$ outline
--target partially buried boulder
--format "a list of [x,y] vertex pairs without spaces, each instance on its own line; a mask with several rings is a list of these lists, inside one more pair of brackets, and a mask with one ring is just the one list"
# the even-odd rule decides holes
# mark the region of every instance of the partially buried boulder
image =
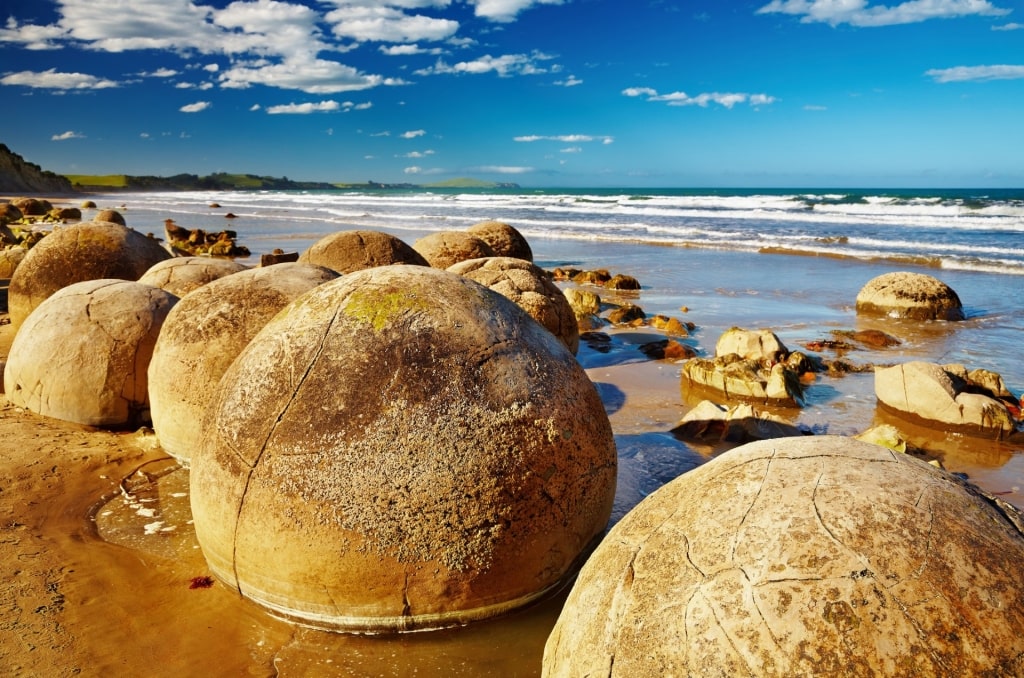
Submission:
[[232,260],[209,257],[177,257],[156,263],[139,278],[139,282],[161,288],[181,297],[216,279],[246,270],[245,266]]
[[164,320],[178,299],[174,295],[154,287],[124,280],[104,279],[80,282],[63,288],[41,303],[27,318],[15,337],[4,372],[4,388],[10,402],[42,415],[85,425],[115,427],[149,422],[147,367]]
[[497,257],[512,257],[533,262],[533,256],[532,250],[526,239],[517,229],[506,223],[498,221],[491,220],[475,224],[467,229],[468,233],[486,242],[492,249]]
[[125,226],[126,224],[125,220],[122,214],[116,210],[110,209],[104,209],[94,216],[93,221],[98,222],[110,222]]
[[1009,518],[965,484],[920,460],[871,444],[835,435],[757,442],[729,451],[662,487],[637,506],[614,527],[583,568],[547,642],[543,662],[544,676],[778,676],[841,675],[874,676],[1007,676],[1024,674],[1024,587],[1019,572],[1024,553],[1024,538]]
[[493,257],[489,258],[469,260],[454,265],[447,270],[473,280],[501,294],[514,302],[562,341],[574,355],[579,345],[579,332],[575,316],[567,298],[542,269],[525,260],[511,257]]
[[875,370],[875,394],[881,406],[903,419],[935,428],[987,437],[1002,437],[1016,433],[1019,425],[1016,414],[1007,405],[1014,406],[1016,401],[1008,392],[999,376],[983,370],[969,373],[961,366],[942,366],[932,363],[915,361]]
[[446,269],[459,262],[468,260],[495,256],[494,250],[483,240],[466,232],[456,231],[443,231],[431,234],[419,239],[413,244],[413,248],[434,268]]
[[157,241],[118,224],[107,222],[89,222],[56,229],[32,248],[18,266],[12,277],[9,292],[9,306],[12,325],[17,328],[34,308],[59,289],[79,281],[113,278],[136,281],[153,265],[171,257]]
[[955,291],[938,279],[924,274],[907,272],[894,272],[881,275],[871,280],[861,289],[856,298],[857,313],[920,320],[963,320],[965,316],[961,301]]
[[352,230],[333,233],[322,238],[300,255],[299,262],[323,266],[344,274],[367,268],[398,264],[405,264],[425,266],[430,265],[422,255],[397,237],[379,231],[359,230]]
[[356,272],[314,289],[285,308],[246,347],[221,379],[204,422],[204,440],[192,460],[191,498],[196,534],[212,572],[240,593],[280,614],[317,626],[365,631],[399,631],[457,625],[517,608],[555,588],[571,572],[578,557],[603,530],[610,515],[616,480],[616,453],[610,425],[595,387],[562,343],[508,299],[464,277],[422,266],[387,266]]
[[241,351],[274,315],[296,298],[321,284],[337,278],[337,273],[323,267],[297,263],[286,263],[264,268],[249,269],[212,281],[184,297],[168,316],[154,349],[148,372],[149,396],[153,427],[164,450],[183,463],[189,462],[205,433],[201,425],[214,391],[224,373]]

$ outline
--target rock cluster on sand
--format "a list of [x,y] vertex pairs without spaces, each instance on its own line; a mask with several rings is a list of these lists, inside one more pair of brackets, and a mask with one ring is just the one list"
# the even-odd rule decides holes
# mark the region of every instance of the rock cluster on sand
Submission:
[[419,253],[399,238],[379,231],[351,230],[333,233],[320,239],[300,255],[298,261],[326,267],[343,274],[374,267],[397,264],[404,264],[426,266],[431,265]]
[[964,315],[962,304],[956,292],[940,280],[924,274],[907,272],[891,272],[872,279],[861,289],[856,298],[856,308],[858,313],[921,320],[964,320]]
[[562,343],[508,299],[462,276],[419,266],[389,266],[355,272],[310,291],[281,311],[246,347],[222,378],[204,420],[205,438],[192,461],[191,499],[196,535],[213,573],[243,595],[281,614],[315,625],[366,631],[389,631],[457,625],[519,607],[560,583],[582,551],[603,530],[611,511],[616,475],[615,445],[605,409],[591,381]]
[[912,457],[848,438],[823,436],[755,442],[725,453],[657,490],[618,523],[584,566],[548,640],[543,659],[544,676],[675,676],[915,675],[940,676],[1021,675],[1024,671],[1024,586],[1018,573],[1024,554],[1024,538],[1007,515],[953,477]]
[[121,225],[109,222],[87,222],[56,229],[31,249],[19,265],[11,279],[8,302],[12,326],[19,327],[32,310],[56,291],[73,283],[88,280],[114,278],[135,281],[156,263],[170,258],[170,254],[156,241]]
[[1003,437],[1017,432],[1020,414],[1016,400],[1008,390],[999,375],[986,370],[969,371],[962,365],[941,365],[916,361],[875,370],[875,394],[881,406],[904,419],[948,430],[995,438]]
[[10,402],[46,416],[93,426],[137,425],[149,421],[147,367],[164,319],[178,298],[163,290],[135,282],[102,278],[73,284],[56,291],[29,314],[14,339],[4,371],[4,388]]
[[139,282],[161,288],[179,297],[183,297],[190,292],[214,280],[245,270],[245,266],[232,260],[209,257],[177,257],[156,263],[139,278]]
[[579,332],[574,313],[567,298],[542,269],[523,259],[511,257],[492,257],[491,258],[467,260],[454,265],[447,270],[473,280],[501,294],[515,303],[562,341],[573,354],[577,352],[579,341]]
[[336,278],[337,274],[323,267],[299,263],[284,263],[265,268],[247,269],[212,281],[184,297],[169,314],[154,349],[148,372],[149,396],[153,427],[164,450],[184,463],[188,463],[205,434],[202,421],[214,391],[223,374],[242,350],[274,315],[296,298],[317,286]]

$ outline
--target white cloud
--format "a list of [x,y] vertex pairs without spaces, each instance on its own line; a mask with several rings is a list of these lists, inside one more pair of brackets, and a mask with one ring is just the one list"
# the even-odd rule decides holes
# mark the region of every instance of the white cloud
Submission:
[[513,141],[524,143],[530,143],[540,141],[553,141],[573,144],[599,141],[603,144],[607,145],[614,142],[614,137],[608,136],[597,136],[582,134],[570,134],[568,135],[527,135],[514,137]]
[[1024,24],[1016,23],[1012,22],[1004,25],[998,26],[992,26],[992,30],[997,31],[1012,31],[1017,30],[1024,29]]
[[558,5],[562,4],[562,0],[466,0],[471,4],[475,5],[475,15],[496,22],[507,22],[514,21],[518,13],[535,5],[544,4]]
[[933,78],[936,82],[941,83],[975,81],[985,81],[1005,79],[1024,79],[1024,65],[989,65],[987,66],[962,66],[944,69],[933,69],[926,71],[926,75]]
[[143,139],[149,139],[151,135],[149,133],[143,132],[138,136]]
[[407,174],[418,174],[423,171],[421,167],[415,166],[411,166],[406,168],[402,171]]
[[207,109],[213,104],[208,101],[200,101],[194,103],[182,106],[178,111],[185,113],[196,113]]
[[727,93],[712,92],[691,96],[682,91],[665,94],[659,94],[656,90],[646,87],[634,87],[623,90],[622,94],[629,97],[646,97],[647,101],[666,103],[671,106],[689,106],[694,105],[706,108],[710,103],[715,103],[729,109],[733,108],[737,104],[746,102],[753,106],[767,105],[778,101],[775,97],[765,94]]
[[138,74],[143,77],[166,78],[172,77],[178,74],[178,71],[168,68],[161,68],[151,72],[142,72]]
[[952,18],[975,15],[984,16],[1004,16],[1012,10],[995,7],[987,0],[908,0],[894,6],[877,5],[869,6],[868,0],[771,0],[773,1],[757,10],[758,14],[778,13],[801,16],[801,23],[825,23],[835,26],[846,23],[857,27],[872,27],[916,23],[937,18]]
[[363,7],[350,5],[326,14],[325,20],[334,25],[332,29],[334,34],[340,37],[353,39],[360,42],[371,41],[410,43],[422,40],[434,41],[443,40],[455,34],[459,28],[459,22],[451,20],[434,18],[422,15],[410,15],[394,7],[374,6]]
[[5,28],[0,29],[0,43],[9,42],[22,45],[27,49],[37,51],[42,50],[61,49],[57,41],[67,37],[68,30],[56,25],[50,26],[19,25],[15,17],[8,17]]
[[55,134],[51,136],[51,141],[60,141],[72,139],[76,139],[85,138],[85,135],[70,130],[59,134]]
[[378,51],[388,56],[411,56],[424,54],[431,55],[441,55],[446,51],[441,48],[434,48],[426,49],[414,44],[402,44],[404,45],[381,46]]
[[337,62],[316,58],[291,59],[280,63],[269,63],[260,60],[248,63],[238,63],[219,75],[221,86],[225,88],[243,89],[255,84],[302,91],[313,94],[326,94],[367,89],[386,84],[402,84],[399,80],[386,79],[380,76],[363,74],[354,68]]
[[582,153],[583,151],[582,147],[576,146],[572,147],[562,148],[559,153],[570,154]]
[[401,157],[412,159],[420,159],[431,156],[435,154],[435,150],[428,150],[421,152],[415,151],[408,153]]
[[209,72],[214,73],[218,72],[220,68],[217,63],[211,63],[203,66],[203,70]]
[[249,111],[255,112],[261,110],[262,108],[260,104],[253,104],[249,109]]
[[413,130],[404,132],[401,137],[405,139],[413,139],[422,136],[426,134],[425,130],[420,129],[418,130]]
[[529,55],[523,54],[511,54],[495,57],[491,55],[486,55],[474,60],[460,62],[450,65],[440,60],[432,67],[416,71],[416,75],[449,74],[482,74],[495,71],[499,76],[506,77],[513,74],[532,75],[559,71],[560,67],[544,68],[537,64],[555,58],[537,51]]
[[330,112],[340,110],[341,106],[337,101],[331,100],[327,100],[315,103],[310,102],[299,104],[293,103],[282,105],[271,106],[266,108],[267,114],[307,114],[319,112]]
[[562,81],[556,81],[554,84],[566,87],[571,87],[579,85],[583,83],[583,80],[577,78],[573,75],[570,75],[566,80]]
[[119,87],[119,83],[111,80],[76,72],[57,72],[55,67],[42,72],[23,71],[6,75],[0,79],[0,85],[18,85],[41,89],[68,90],[80,90],[103,89]]
[[470,171],[484,173],[507,174],[523,174],[535,171],[535,168],[523,166],[501,166],[490,165],[473,168]]
[[823,111],[827,110],[827,106],[817,105],[805,105],[802,109],[809,111]]

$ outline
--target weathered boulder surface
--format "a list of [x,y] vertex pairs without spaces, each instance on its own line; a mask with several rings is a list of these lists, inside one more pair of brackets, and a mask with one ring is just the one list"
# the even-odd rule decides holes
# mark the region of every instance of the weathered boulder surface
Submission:
[[0,250],[0,279],[9,279],[13,276],[14,272],[27,253],[27,249],[20,247],[11,247],[6,249]]
[[856,313],[922,320],[962,320],[965,318],[961,301],[955,291],[938,279],[924,274],[908,272],[893,272],[878,276],[865,284],[856,297]]
[[507,298],[459,275],[419,266],[386,266],[356,272],[311,290],[284,309],[251,341],[221,379],[204,422],[205,436],[191,464],[191,498],[196,534],[211,570],[231,588],[278,613],[318,626],[367,631],[399,631],[456,625],[515,609],[557,586],[572,570],[579,555],[604,528],[611,512],[616,476],[616,452],[610,425],[595,387],[564,345]]
[[56,291],[73,283],[89,280],[114,278],[135,281],[156,263],[171,257],[156,241],[121,225],[109,222],[86,222],[56,229],[36,244],[23,259],[12,276],[9,291],[9,307],[12,326],[19,327],[32,310]]
[[209,257],[176,257],[156,263],[140,277],[138,282],[154,286],[166,290],[179,297],[183,297],[190,292],[214,280],[246,270],[245,266],[232,260]]
[[724,406],[705,400],[686,413],[671,432],[678,438],[703,440],[712,442],[725,441],[740,443],[804,435],[802,430],[782,417],[765,412],[757,411],[747,402],[728,408]]
[[468,233],[486,242],[493,249],[495,256],[517,258],[532,262],[533,258],[532,250],[526,238],[516,229],[507,223],[491,220],[475,224],[467,229]]
[[249,269],[211,281],[184,297],[169,314],[154,348],[148,371],[149,396],[153,427],[164,450],[183,463],[188,463],[205,433],[201,425],[214,391],[224,373],[242,350],[273,316],[299,296],[319,285],[339,277],[335,272],[323,267],[298,263],[286,263],[264,268]]
[[583,568],[547,642],[543,662],[544,676],[794,676],[801,675],[914,676],[1021,675],[1024,670],[1024,585],[1018,573],[1024,554],[1024,538],[1008,517],[964,483],[920,460],[874,445],[835,435],[759,441],[731,450],[660,488],[636,507],[613,528]]
[[572,353],[576,354],[579,344],[579,331],[574,313],[566,297],[542,269],[523,259],[511,257],[492,257],[464,261],[451,266],[448,271],[469,278],[501,294],[518,305],[543,326],[561,340]]
[[420,238],[413,244],[413,248],[434,268],[445,269],[459,262],[468,260],[495,256],[494,250],[483,240],[466,232],[458,231],[441,231]]
[[333,233],[323,237],[300,255],[298,261],[326,267],[343,274],[373,267],[398,264],[404,264],[426,266],[430,265],[422,255],[399,238],[383,232],[366,230],[351,230]]
[[156,340],[166,316],[177,301],[177,297],[163,290],[135,282],[113,279],[81,281],[63,288],[41,303],[26,319],[14,339],[4,372],[4,388],[10,402],[42,415],[87,425],[114,427],[149,422],[147,370]]
[[978,370],[968,373],[963,366],[945,366],[919,361],[914,361],[875,370],[875,392],[880,405],[899,416],[914,422],[958,432],[988,437],[1001,437],[1015,433],[1020,423],[1006,405],[1015,401],[997,374],[982,370]]
[[687,391],[709,391],[715,394],[715,399],[723,398],[727,401],[757,402],[783,406],[803,406],[803,390],[800,380],[801,373],[808,370],[807,357],[798,352],[790,352],[775,334],[766,330],[754,331],[732,328],[723,333],[716,344],[716,355],[713,359],[695,358],[683,364],[681,372],[681,387],[685,395]]
[[591,331],[601,326],[603,322],[599,315],[601,308],[601,299],[596,293],[578,288],[572,287],[563,290],[563,294],[566,298],[574,315],[578,330],[582,332]]
[[112,209],[104,209],[97,213],[93,219],[94,222],[107,222],[114,223],[125,226],[126,222],[123,216],[119,211]]

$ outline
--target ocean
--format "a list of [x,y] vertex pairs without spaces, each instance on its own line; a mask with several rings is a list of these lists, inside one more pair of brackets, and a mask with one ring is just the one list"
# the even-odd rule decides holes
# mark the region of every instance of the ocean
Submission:
[[[1024,190],[760,190],[522,189],[488,190],[378,190],[370,191],[123,193],[89,196],[101,206],[118,208],[133,229],[162,236],[165,218],[187,228],[237,230],[238,243],[252,250],[251,264],[273,249],[300,252],[335,230],[370,229],[387,232],[411,244],[431,231],[463,229],[490,218],[505,221],[527,236],[540,267],[606,268],[638,279],[643,289],[632,294],[597,290],[608,303],[638,303],[647,313],[679,317],[697,327],[684,341],[702,355],[713,355],[718,336],[729,327],[773,330],[789,348],[868,367],[917,360],[996,370],[1018,398],[1024,393],[1024,363],[1019,356],[1024,328]],[[601,393],[615,432],[621,470],[613,522],[663,484],[725,450],[727,445],[679,440],[670,431],[696,401],[680,388],[678,363],[648,360],[639,347],[662,336],[650,328],[608,329],[612,342],[598,348],[583,342],[578,357]],[[330,647],[334,667],[363,675],[538,675],[543,641],[560,608],[557,598],[513,616],[461,630],[384,640],[304,632],[290,657],[296,673],[325,667],[321,647]],[[807,388],[807,406],[780,413],[809,433],[856,434],[878,423],[897,423],[911,444],[993,495],[1024,508],[1024,444],[973,438],[898,423],[876,407],[871,369],[842,376],[819,375]],[[967,319],[957,322],[923,322],[857,316],[856,293],[876,275],[898,270],[926,273],[946,282],[962,299]],[[879,329],[901,340],[895,347],[818,353],[806,347],[844,330]]]

